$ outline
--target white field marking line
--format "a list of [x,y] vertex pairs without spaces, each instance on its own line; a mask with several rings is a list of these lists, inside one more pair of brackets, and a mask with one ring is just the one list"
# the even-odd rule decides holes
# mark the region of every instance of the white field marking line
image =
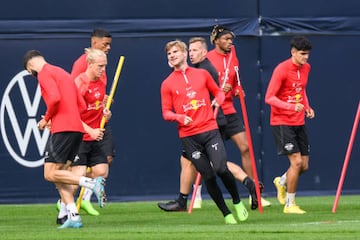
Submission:
[[324,221],[312,222],[296,224],[290,224],[293,225],[297,226],[304,225],[313,225],[330,224],[334,224],[338,225],[352,223],[360,223],[360,220],[345,220],[343,221]]

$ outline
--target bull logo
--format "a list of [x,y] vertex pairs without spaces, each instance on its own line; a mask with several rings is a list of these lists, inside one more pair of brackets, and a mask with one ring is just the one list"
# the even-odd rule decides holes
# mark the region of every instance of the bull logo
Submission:
[[[45,105],[41,101],[41,91],[36,79],[30,77],[25,81],[25,77],[30,74],[25,70],[18,73],[9,83],[3,95],[0,107],[0,127],[2,138],[6,148],[13,159],[20,164],[26,167],[38,167],[43,165],[44,160],[43,156],[46,144],[50,134],[49,130],[40,131],[37,127],[37,122],[36,117],[38,117],[42,114],[38,112],[41,105]],[[40,110],[45,112],[45,108]]]

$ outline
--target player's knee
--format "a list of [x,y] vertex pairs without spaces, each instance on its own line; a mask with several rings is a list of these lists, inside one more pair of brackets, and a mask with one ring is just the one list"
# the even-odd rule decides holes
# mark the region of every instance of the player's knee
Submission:
[[249,154],[249,146],[246,144],[247,145],[243,144],[240,148],[241,155],[243,156],[247,154]]
[[290,167],[297,172],[300,173],[304,170],[302,170],[303,168],[303,166],[301,162],[299,161],[295,162],[292,162]]
[[227,169],[225,167],[225,170],[221,172],[218,173],[218,176],[222,179],[229,178],[234,179],[234,177],[232,173]]
[[97,171],[93,171],[93,177],[98,177],[100,176],[106,178],[108,177],[108,169],[106,168],[99,168],[97,169],[95,170]]
[[72,187],[71,186],[71,191],[73,196],[76,196],[77,193],[79,188],[78,185],[71,185]]
[[54,179],[52,174],[48,172],[44,172],[44,178],[45,180],[50,182],[54,182]]
[[210,175],[205,178],[204,179],[205,184],[208,188],[209,185],[213,185],[216,184],[216,177],[213,173],[213,175]]
[[216,172],[218,176],[222,176],[223,175],[228,173],[226,172],[231,172],[225,167],[221,167],[223,168],[219,168]]
[[108,171],[102,171],[98,174],[96,175],[98,176],[102,176],[100,177],[107,178],[108,176]]
[[225,161],[224,164],[217,164],[213,166],[215,171],[217,175],[221,175],[228,171],[227,165]]
[[208,181],[209,180],[217,178],[216,177],[213,171],[205,173],[202,174],[202,179],[203,177],[204,181]]

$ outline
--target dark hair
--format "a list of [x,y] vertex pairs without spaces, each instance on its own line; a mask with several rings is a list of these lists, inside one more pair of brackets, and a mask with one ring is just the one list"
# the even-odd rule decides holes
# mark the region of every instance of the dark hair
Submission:
[[290,44],[291,48],[294,48],[298,50],[307,51],[311,50],[312,48],[311,42],[305,37],[303,36],[294,36],[291,41]]
[[35,50],[30,50],[26,52],[23,58],[23,63],[24,69],[27,69],[27,66],[28,62],[34,57],[41,56],[43,55],[39,52],[41,51]]
[[97,28],[98,29],[94,29],[91,35],[91,37],[95,37],[102,38],[106,37],[107,38],[112,38],[111,34],[106,30],[105,29]]
[[213,29],[210,36],[210,42],[213,44],[215,40],[226,34],[230,33],[231,34],[233,38],[235,38],[235,34],[228,28],[224,26],[219,25],[215,25],[213,28]]

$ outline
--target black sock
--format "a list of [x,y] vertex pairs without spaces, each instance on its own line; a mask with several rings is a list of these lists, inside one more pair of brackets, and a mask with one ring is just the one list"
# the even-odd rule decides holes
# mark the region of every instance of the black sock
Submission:
[[254,187],[255,189],[255,186],[254,181],[247,176],[243,181],[242,183],[247,187],[249,191],[253,190]]
[[180,192],[178,197],[178,201],[181,206],[187,206],[188,194],[184,194]]

